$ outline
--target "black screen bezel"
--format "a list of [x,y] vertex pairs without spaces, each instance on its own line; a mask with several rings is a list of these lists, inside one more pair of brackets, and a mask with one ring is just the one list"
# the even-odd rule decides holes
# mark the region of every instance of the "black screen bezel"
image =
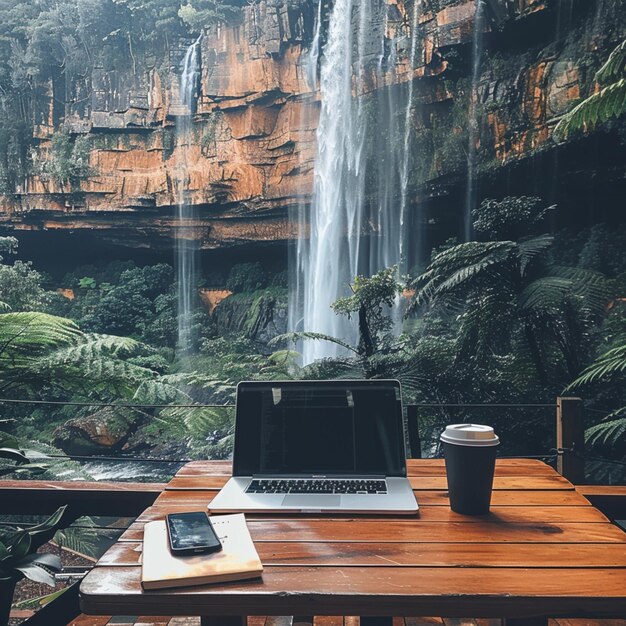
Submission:
[[[272,381],[241,381],[237,386],[237,398],[241,397],[240,392],[248,387],[266,389],[279,386],[283,387],[290,386],[308,386],[313,387],[321,385],[350,389],[355,387],[372,388],[378,386],[393,387],[400,399],[397,403],[394,417],[397,423],[398,431],[402,436],[401,448],[399,461],[400,465],[400,472],[388,472],[386,476],[395,476],[406,477],[406,437],[402,406],[401,384],[398,380],[390,379],[353,380],[342,379],[344,380],[318,380],[312,381],[308,380]],[[235,429],[233,459],[233,476],[242,476],[259,475],[260,472],[248,471],[238,452],[237,440],[241,441],[246,435],[243,430],[245,419],[241,416],[238,403],[237,402],[235,418]],[[354,472],[354,475],[362,475],[362,472]],[[351,473],[342,472],[342,475],[350,475]],[[332,475],[332,472],[327,472],[327,475]]]

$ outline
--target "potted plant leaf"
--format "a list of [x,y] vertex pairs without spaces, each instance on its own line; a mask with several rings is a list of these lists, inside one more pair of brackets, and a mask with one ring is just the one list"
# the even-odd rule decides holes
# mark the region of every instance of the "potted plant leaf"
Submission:
[[[38,554],[37,550],[44,544],[51,540],[56,532],[63,524],[66,510],[65,506],[60,508],[41,524],[22,529],[19,525],[0,527],[0,626],[5,626],[8,622],[15,586],[19,580],[25,577],[37,582],[54,586],[54,573],[61,570],[61,562],[58,556],[49,554]],[[27,471],[39,472],[46,469],[40,466],[31,465],[27,456],[22,452],[13,448],[0,448],[0,459],[10,464],[0,467],[0,476],[11,474],[19,474]],[[7,436],[1,442],[7,443]]]
[[0,626],[5,626],[8,622],[15,586],[19,580],[25,577],[36,582],[54,586],[55,582],[54,573],[61,571],[61,562],[58,556],[50,554],[40,554],[36,551],[44,544],[51,540],[58,529],[62,526],[66,507],[62,506],[43,523],[27,528],[18,527],[0,531]]

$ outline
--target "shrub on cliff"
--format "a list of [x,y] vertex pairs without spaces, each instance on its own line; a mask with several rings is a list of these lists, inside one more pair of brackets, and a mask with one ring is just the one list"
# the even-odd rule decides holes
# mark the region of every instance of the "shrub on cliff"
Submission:
[[267,285],[268,279],[260,263],[245,263],[234,265],[230,271],[229,275],[226,282],[226,288],[234,293],[247,292],[253,292],[263,288]]
[[0,237],[0,299],[5,306],[12,311],[30,311],[44,310],[49,303],[51,296],[42,286],[42,277],[40,273],[33,269],[31,262],[16,261],[12,264],[5,263],[3,256],[17,254],[18,240],[13,237]]

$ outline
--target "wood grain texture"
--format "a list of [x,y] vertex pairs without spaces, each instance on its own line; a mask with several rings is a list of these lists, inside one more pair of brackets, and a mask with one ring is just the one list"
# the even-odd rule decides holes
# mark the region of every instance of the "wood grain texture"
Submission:
[[140,567],[97,567],[81,582],[81,606],[85,612],[100,613],[107,606],[123,614],[183,612],[202,615],[277,614],[306,614],[310,613],[335,615],[340,612],[376,615],[438,613],[442,616],[468,615],[520,617],[539,615],[589,615],[619,617],[626,611],[626,578],[620,569],[591,568],[583,570],[564,568],[539,569],[531,568],[399,568],[325,568],[322,575],[317,567],[302,568],[266,567],[262,580],[146,593],[139,593]]
[[[573,490],[573,486],[563,477],[556,475],[522,476],[494,476],[493,490]],[[227,480],[227,476],[175,476],[167,486],[167,490],[194,490],[210,488],[221,488]],[[428,476],[410,477],[409,481],[413,490],[447,490],[447,480],[444,474],[443,476]]]
[[[494,506],[486,516],[469,516],[453,512],[449,507],[422,505],[416,517],[425,522],[481,523],[487,521],[500,523],[574,522],[578,523],[595,522],[608,522],[608,518],[594,507],[588,506],[547,506],[543,507],[533,506]],[[136,518],[137,523],[162,519],[169,513],[193,511],[206,511],[207,505],[210,501],[201,493],[197,499],[191,499],[187,502],[156,504],[150,507]],[[353,519],[356,515],[324,515],[298,514],[293,512],[282,514],[281,519],[335,519],[340,520]],[[266,521],[272,523],[276,519],[276,515],[251,514],[246,515],[247,520]],[[364,520],[374,519],[379,520],[379,516],[365,515],[357,518]],[[407,516],[390,516],[385,519],[403,520]]]
[[[626,568],[626,544],[579,544],[574,551],[569,545],[555,544],[447,544],[442,548],[440,544],[408,543],[382,543],[378,544],[346,542],[330,543],[289,543],[257,542],[256,547],[260,557],[265,566],[374,567],[530,567],[538,568],[557,567],[566,561],[571,568],[599,567]],[[100,565],[120,567],[139,565],[142,547],[142,542],[125,542],[113,545],[100,559]]]
[[[538,460],[532,459],[497,459],[495,471],[496,476],[552,476],[556,473],[552,467]],[[184,466],[177,472],[176,476],[230,476],[232,472],[232,464],[228,461],[203,461],[190,462]],[[445,464],[443,459],[407,459],[407,472],[409,477],[445,476]]]
[[[538,505],[561,506],[590,506],[590,502],[582,495],[573,490],[543,491],[499,490],[493,492],[491,502],[493,506],[534,506]],[[189,503],[197,499],[199,493],[201,498],[206,498],[207,504],[217,493],[220,488],[214,487],[204,488],[200,486],[195,489],[183,490],[166,490],[157,499],[156,504],[170,503]],[[421,490],[415,493],[420,506],[424,505],[449,507],[449,501],[447,490]]]
[[[195,462],[182,469],[154,504],[140,515],[81,584],[82,606],[90,612],[113,611],[122,614],[266,615],[271,617],[252,626],[292,626],[281,621],[285,615],[316,615],[313,626],[359,626],[359,619],[347,616],[436,615],[441,617],[394,619],[394,626],[496,626],[488,619],[498,617],[517,618],[589,616],[620,617],[626,613],[626,533],[614,525],[550,467],[538,461],[499,459],[490,515],[477,517],[459,515],[450,511],[444,467],[442,460],[413,460],[408,466],[422,511],[416,516],[248,515],[248,524],[265,568],[263,580],[143,593],[139,586],[141,542],[144,523],[174,511],[203,510],[227,478],[227,462]],[[481,619],[458,620],[458,615],[479,615]],[[591,625],[556,624],[552,626],[587,626]]]

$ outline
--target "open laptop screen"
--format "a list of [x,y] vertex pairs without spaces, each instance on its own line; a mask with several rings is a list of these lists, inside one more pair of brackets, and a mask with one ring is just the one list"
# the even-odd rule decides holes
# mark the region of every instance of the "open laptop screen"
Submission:
[[405,453],[400,387],[397,381],[368,380],[364,381],[324,381],[250,382],[240,383],[237,392],[236,424],[233,475],[375,475],[406,476]]

